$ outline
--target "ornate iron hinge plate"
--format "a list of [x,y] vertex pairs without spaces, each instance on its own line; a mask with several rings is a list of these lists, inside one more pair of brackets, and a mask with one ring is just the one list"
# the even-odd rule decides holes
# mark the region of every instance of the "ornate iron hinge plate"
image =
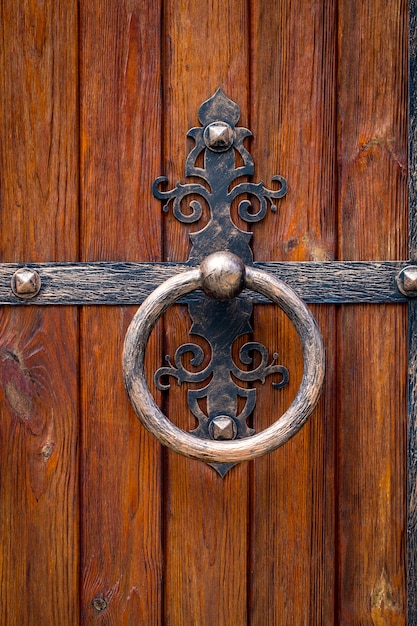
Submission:
[[[286,194],[287,187],[285,179],[278,175],[272,178],[278,185],[277,190],[267,189],[263,183],[235,182],[243,176],[251,176],[254,171],[254,161],[243,142],[251,133],[248,129],[236,126],[240,116],[240,108],[219,89],[212,97],[201,105],[198,114],[202,127],[194,127],[187,133],[196,142],[186,160],[185,175],[195,177],[205,182],[177,183],[172,190],[162,190],[168,180],[164,177],[157,178],[153,186],[153,194],[164,202],[164,212],[171,206],[175,217],[181,222],[189,224],[199,220],[203,212],[203,201],[209,207],[210,220],[203,229],[190,235],[192,245],[188,265],[198,265],[209,255],[216,252],[230,252],[250,266],[253,262],[250,240],[253,233],[241,231],[231,219],[231,203],[240,198],[238,213],[242,220],[252,223],[262,220],[268,209],[276,212],[276,202]],[[188,304],[192,323],[189,334],[204,337],[210,346],[211,356],[209,364],[204,369],[189,371],[184,364],[184,355],[191,356],[191,365],[197,369],[204,361],[203,349],[195,343],[189,342],[178,347],[173,357],[166,355],[167,364],[156,371],[155,380],[158,390],[168,391],[170,387],[169,378],[174,378],[179,383],[199,383],[201,388],[187,390],[188,405],[198,423],[192,434],[204,439],[227,441],[251,436],[255,431],[246,424],[256,404],[256,389],[244,387],[238,383],[263,382],[272,375],[272,386],[277,390],[287,385],[289,378],[288,368],[278,362],[278,354],[275,350],[271,357],[267,348],[259,342],[249,341],[242,346],[239,353],[240,364],[236,363],[232,355],[232,348],[237,338],[253,331],[250,321],[253,309],[251,300],[236,298],[218,301],[202,294],[197,300]],[[223,476],[233,463],[212,463],[219,473]],[[244,408],[238,413],[238,398],[244,398]],[[259,364],[251,369],[254,353],[258,355]],[[198,401],[205,398],[207,411],[203,411]],[[198,166],[197,161],[203,154],[203,166]],[[236,165],[236,152],[240,157],[241,165]],[[255,208],[252,203],[253,197],[258,204]]]

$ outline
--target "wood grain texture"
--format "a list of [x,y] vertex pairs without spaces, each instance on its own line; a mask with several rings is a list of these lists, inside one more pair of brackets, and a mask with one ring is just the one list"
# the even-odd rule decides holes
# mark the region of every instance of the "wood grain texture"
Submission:
[[[365,305],[343,308],[339,315],[338,337],[339,417],[338,421],[339,493],[338,507],[339,577],[339,624],[405,624],[406,610],[404,558],[405,492],[406,346],[405,307],[382,306],[375,310]],[[339,5],[339,193],[339,258],[358,260],[399,258],[407,253],[406,113],[407,2],[362,4],[342,1]]]
[[[123,624],[159,624],[161,620],[161,589],[162,567],[161,546],[160,447],[139,424],[130,407],[123,385],[121,366],[123,338],[134,309],[99,307],[82,311],[81,321],[82,437],[82,623]],[[80,17],[81,39],[80,64],[81,88],[81,255],[83,260],[111,260],[154,261],[160,259],[161,245],[160,207],[151,194],[152,179],[160,172],[161,130],[160,74],[160,2],[122,1],[101,1],[82,2]],[[162,349],[156,337],[148,347],[149,369],[157,369]]]
[[409,82],[408,87],[408,136],[409,140],[408,151],[408,172],[409,226],[409,251],[410,259],[414,260],[417,259],[417,151],[416,147],[417,143],[417,101],[416,97],[417,89],[417,4],[415,0],[408,0],[408,78]]
[[[329,261],[335,257],[334,195],[335,173],[335,69],[336,5],[330,2],[321,3],[301,0],[294,2],[253,2],[251,31],[253,45],[251,100],[252,129],[255,137],[253,148],[257,178],[269,182],[274,174],[284,175],[288,182],[287,197],[277,203],[277,213],[269,215],[254,228],[254,254],[257,261]],[[250,601],[252,624],[332,624],[334,617],[334,497],[334,401],[331,394],[334,367],[333,352],[335,328],[334,311],[328,306],[323,310],[314,309],[324,336],[327,354],[326,391],[317,410],[297,436],[281,449],[255,463],[251,510],[253,518],[251,567],[252,585]],[[290,387],[284,391],[276,391],[267,386],[260,391],[254,422],[257,431],[268,425],[276,414],[280,414],[297,390],[302,370],[298,343],[287,320],[278,318],[275,307],[257,307],[254,338],[263,342],[271,351],[276,350],[290,371]]]
[[78,150],[77,119],[78,54],[77,45],[77,6],[68,7],[65,1],[37,6],[25,1],[17,3],[9,0],[1,5],[3,38],[1,49],[2,77],[1,91],[2,103],[1,112],[2,204],[8,209],[1,212],[1,230],[4,241],[1,250],[2,260],[19,262],[76,261],[78,250],[78,213],[75,209],[78,180],[77,155]]
[[[246,596],[247,574],[247,464],[235,468],[223,481],[211,467],[168,453],[166,463],[165,555],[166,561],[165,606],[164,619],[167,626],[245,624],[247,619]],[[247,125],[248,27],[247,5],[239,0],[215,0],[208,2],[191,2],[184,0],[169,0],[164,7],[164,84],[165,118],[164,147],[165,164],[162,173],[173,183],[183,179],[185,159],[192,145],[186,134],[189,128],[198,125],[197,113],[200,104],[221,87],[228,97],[238,102],[242,110],[241,123]],[[164,219],[165,261],[182,261],[187,258],[190,247],[188,236],[189,229],[176,221],[170,212]],[[180,344],[189,340],[190,321],[185,311],[180,308],[165,315],[165,353],[172,355]],[[187,431],[195,425],[186,403],[186,391],[173,384],[169,393],[168,417]],[[193,226],[198,230],[202,227],[206,216]]]
[[[338,374],[340,387],[339,440],[339,557],[340,578],[339,582],[340,624],[405,624],[406,605],[404,559],[405,491],[405,454],[406,382],[405,307],[381,306],[377,312],[364,305],[343,307],[338,320],[340,325]],[[394,385],[391,376],[396,372]]]
[[[0,325],[0,503],[0,533],[2,549],[0,561],[0,622],[9,626],[44,624],[75,625],[79,623],[78,596],[79,575],[78,496],[78,398],[77,394],[78,318],[76,309],[33,309],[2,309]],[[0,248],[2,261],[36,262],[45,261],[78,261],[78,191],[77,98],[77,4],[67,2],[37,3],[2,1],[0,9],[1,46],[0,51],[1,136],[0,168],[1,208]]]
[[[417,503],[416,495],[417,473],[417,366],[416,358],[417,350],[417,313],[415,303],[411,303],[408,310],[408,336],[409,366],[408,377],[409,381],[408,398],[408,419],[407,468],[408,472],[407,483],[407,500],[408,508],[407,531],[407,620],[409,625],[417,621]],[[408,35],[409,57],[409,150],[408,158],[409,176],[408,192],[409,208],[409,254],[412,259],[417,258],[417,81],[417,4],[415,0],[409,0],[409,31]]]
[[[99,624],[187,625],[404,625],[406,621],[406,305],[394,282],[407,257],[406,121],[406,1],[312,0],[212,0],[205,2],[186,0],[91,0],[81,3],[4,0],[0,5],[0,190],[0,301],[9,304],[0,313],[0,622],[12,626]],[[278,203],[278,212],[253,226],[255,265],[288,282],[314,309],[327,350],[326,388],[314,416],[296,437],[268,457],[234,467],[222,480],[210,466],[164,451],[144,430],[132,412],[123,385],[121,365],[123,337],[137,305],[164,277],[188,270],[189,232],[202,227],[208,215],[189,228],[177,222],[152,196],[151,183],[158,174],[183,182],[184,162],[192,143],[185,132],[197,123],[198,106],[219,87],[242,108],[241,122],[255,133],[249,142],[256,166],[254,180],[269,183],[275,173],[288,178],[288,196]],[[292,375],[289,387],[279,392],[259,386],[255,427],[260,431],[286,409],[300,383],[302,368],[300,343],[284,315],[258,297],[254,337],[278,353]],[[153,373],[189,336],[190,320],[184,305],[172,309],[152,335],[146,356],[151,390],[172,421],[187,430],[195,426],[186,401],[186,390],[174,385],[162,399],[151,382]],[[415,548],[415,421],[409,420],[409,626],[417,619]],[[26,263],[40,268],[44,286],[37,304],[19,303],[10,291],[11,271]],[[416,261],[415,154],[410,152],[410,258]],[[410,0],[411,94],[415,92],[415,0]],[[414,303],[409,308],[409,346],[416,351]],[[410,406],[415,404],[415,358],[410,361]],[[81,198],[78,189],[78,130],[81,142]],[[48,307],[60,298],[62,303],[117,306]],[[410,135],[415,140],[415,104],[412,96]],[[357,303],[353,306],[329,307],[328,303]]]
[[417,372],[417,316],[416,303],[411,303],[408,308],[408,345],[409,355],[408,378],[408,408],[409,414],[408,419],[407,468],[408,472],[407,483],[408,490],[407,497],[408,502],[407,537],[406,547],[407,551],[407,612],[408,624],[412,624],[417,618],[417,600],[416,591],[417,565],[416,561],[417,555],[417,517],[416,504],[417,500],[416,459],[417,425],[416,413],[417,399],[417,382],[416,378]]

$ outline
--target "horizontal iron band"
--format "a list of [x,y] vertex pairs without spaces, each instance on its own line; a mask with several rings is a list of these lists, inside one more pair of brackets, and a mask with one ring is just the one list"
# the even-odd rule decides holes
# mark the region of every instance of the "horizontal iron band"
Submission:
[[[6,263],[0,264],[0,305],[138,305],[161,283],[177,273],[187,271],[191,266],[186,263],[91,262],[87,263],[56,263],[26,264]],[[288,284],[306,303],[321,303],[326,304],[404,302],[409,301],[397,288],[396,275],[411,262],[405,261],[383,261],[379,262],[353,261],[327,261],[323,262],[270,262],[254,263],[254,267],[265,271]],[[15,271],[23,267],[34,268],[40,275],[43,284],[40,293],[31,300],[23,300],[16,296],[11,289],[11,279]],[[263,296],[250,292],[253,303],[268,303]],[[187,303],[200,296],[196,293],[191,293],[178,302]],[[247,297],[247,292],[238,297]]]

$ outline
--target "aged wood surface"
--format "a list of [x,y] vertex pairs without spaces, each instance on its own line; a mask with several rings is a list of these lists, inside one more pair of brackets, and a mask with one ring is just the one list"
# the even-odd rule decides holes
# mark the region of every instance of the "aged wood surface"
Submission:
[[[408,472],[407,484],[408,488],[407,498],[408,510],[406,547],[407,551],[407,611],[408,625],[417,622],[417,479],[417,360],[417,312],[415,303],[410,303],[408,313],[409,359],[408,420],[407,466]],[[415,0],[409,0],[409,138],[409,153],[408,157],[409,173],[409,254],[412,259],[417,259],[417,72],[417,4]]]
[[[394,279],[409,257],[416,262],[415,155],[410,156],[410,253],[407,249],[406,122],[407,1],[311,0],[213,0],[204,3],[181,0],[95,0],[79,3],[4,0],[0,7],[1,186],[0,303],[7,304],[0,316],[0,541],[0,622],[8,626],[100,624],[301,626],[406,624],[405,534],[406,526],[406,300],[398,291]],[[276,213],[253,226],[255,266],[289,283],[311,307],[325,338],[327,369],[324,393],[309,423],[285,446],[264,458],[234,467],[223,480],[212,468],[162,449],[135,418],[123,386],[121,363],[123,338],[137,306],[165,278],[187,270],[190,228],[177,222],[151,195],[152,179],[161,174],[184,182],[184,162],[192,143],[185,132],[197,123],[198,106],[219,87],[242,107],[241,122],[255,133],[249,143],[256,165],[254,180],[269,183],[275,173],[287,177],[289,188]],[[260,385],[254,424],[259,432],[287,408],[300,383],[303,367],[299,340],[283,314],[258,296],[253,338],[278,353],[292,373],[289,388],[280,391]],[[151,379],[164,358],[190,337],[186,305],[173,307],[151,336],[145,363],[151,392],[173,422],[187,430],[195,426],[186,401],[186,390],[176,385],[161,399]],[[417,620],[415,549],[415,419],[409,414],[409,626]],[[10,290],[11,273],[25,262],[39,268],[44,285],[35,305],[19,302]],[[409,346],[416,351],[414,302],[409,307]],[[410,405],[415,403],[415,358],[410,363]],[[410,0],[411,50],[415,44],[415,0]],[[409,134],[415,139],[415,104],[412,100]],[[411,90],[415,92],[415,55],[412,62]],[[64,304],[89,304],[79,310]]]
[[417,88],[417,4],[416,0],[408,0],[408,23],[408,44],[409,72],[408,77],[409,81],[408,90],[409,136],[408,156],[409,198],[409,251],[410,259],[417,260],[417,148],[417,102],[416,98]]
[[[123,624],[161,624],[161,582],[162,570],[161,549],[160,446],[141,427],[131,409],[123,386],[121,363],[123,338],[134,309],[97,307],[83,310],[81,315],[82,449],[82,623]],[[161,243],[160,206],[151,196],[152,179],[160,170],[161,141],[160,62],[160,2],[127,1],[122,2],[96,0],[81,3],[80,25],[81,31],[80,69],[81,81],[81,257],[82,261],[121,260],[126,261],[160,261]],[[154,370],[158,366],[163,347],[155,339],[149,349],[149,368]]]
[[[213,469],[199,462],[185,459],[169,451],[166,458],[165,509],[165,557],[166,561],[164,609],[165,623],[170,625],[195,624],[201,626],[234,624],[245,624],[247,620],[246,590],[247,584],[247,464],[237,467],[223,480]],[[167,175],[172,183],[184,179],[184,162],[193,142],[185,137],[187,130],[198,123],[197,114],[200,104],[221,87],[228,97],[238,102],[241,109],[241,124],[248,124],[247,110],[248,52],[248,15],[246,3],[236,0],[215,0],[211,2],[193,2],[171,0],[165,3],[164,17],[165,41],[164,91],[165,101],[164,169],[161,173]],[[170,213],[164,217],[165,261],[185,261],[189,252],[188,228],[177,222]],[[165,354],[172,354],[180,344],[189,339],[190,322],[181,307],[165,316]],[[168,417],[188,430],[195,425],[186,402],[186,391],[173,384],[169,394]],[[204,224],[195,224],[198,230]]]
[[408,399],[409,407],[408,438],[407,452],[408,456],[408,506],[407,537],[406,548],[407,546],[408,601],[407,605],[408,611],[408,624],[414,623],[417,619],[417,592],[416,588],[417,572],[417,542],[416,538],[417,534],[417,491],[416,477],[417,473],[416,464],[417,430],[416,408],[417,404],[417,312],[416,302],[409,305],[409,317],[408,321],[409,329],[409,336],[408,347],[410,356],[408,373],[409,385]]
[[[172,276],[190,269],[187,263],[150,263],[99,262],[95,263],[60,264],[31,264],[41,277],[42,287],[38,296],[31,300],[22,300],[13,294],[10,284],[11,277],[22,264],[10,263],[0,265],[0,304],[26,305],[73,304],[93,305],[100,304],[120,305],[139,304],[158,286]],[[398,291],[396,278],[402,268],[408,265],[407,261],[355,262],[332,261],[316,262],[258,262],[254,266],[287,283],[307,303],[404,302],[408,299]],[[252,297],[255,303],[267,303],[268,299],[259,294],[245,291],[241,297]],[[191,293],[183,297],[182,301],[188,302],[199,296]]]
[[[287,197],[277,203],[277,213],[269,215],[254,228],[254,253],[256,261],[327,261],[333,259],[335,251],[334,212],[335,154],[334,149],[335,121],[335,3],[302,1],[276,3],[271,2],[253,3],[252,23],[253,51],[251,102],[252,129],[255,137],[253,147],[257,177],[269,182],[274,174],[282,174],[288,181]],[[334,542],[334,399],[331,392],[334,375],[333,351],[335,326],[334,312],[330,306],[323,310],[314,309],[324,336],[327,358],[325,394],[310,420],[292,441],[274,453],[254,463],[251,502],[251,623],[255,625],[296,624],[332,624],[335,612],[333,588],[335,579]],[[288,390],[275,390],[266,384],[261,390],[253,422],[257,431],[269,424],[275,412],[280,412],[293,397],[299,385],[302,372],[299,343],[295,341],[288,320],[278,317],[275,307],[257,308],[254,337],[272,350],[277,350],[282,361],[290,368],[290,386]]]
[[[75,625],[79,623],[78,599],[79,569],[78,533],[78,399],[77,395],[78,317],[76,308],[2,309],[0,324],[0,533],[1,547],[0,570],[0,622],[9,626],[44,624]],[[35,3],[23,0],[19,2],[2,2],[0,10],[1,45],[0,50],[1,142],[0,173],[1,205],[0,254],[3,262],[77,261],[78,198],[77,93],[77,3],[62,2]]]
[[[405,324],[406,306],[344,306],[338,317],[338,461],[338,512],[339,624],[349,626],[356,624],[406,624],[405,574],[404,568],[405,526],[406,332]],[[376,0],[373,4],[349,1],[339,3],[339,181],[339,258],[357,260],[404,258],[407,253],[406,117],[407,39],[407,2],[387,2]]]

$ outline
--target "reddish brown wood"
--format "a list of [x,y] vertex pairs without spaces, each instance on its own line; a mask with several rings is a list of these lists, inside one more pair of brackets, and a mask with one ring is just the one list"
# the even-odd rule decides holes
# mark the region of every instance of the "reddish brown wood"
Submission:
[[[331,260],[335,253],[334,195],[336,160],[334,140],[335,132],[335,79],[336,7],[334,3],[320,3],[302,0],[295,2],[253,2],[252,13],[253,69],[251,91],[251,127],[254,133],[253,150],[256,166],[256,180],[261,179],[268,185],[274,174],[282,174],[288,181],[288,196],[277,204],[279,209],[254,226],[254,252],[256,260]],[[335,567],[334,552],[334,427],[335,399],[333,395],[335,318],[333,307],[313,308],[314,312],[324,335],[327,357],[325,393],[310,421],[295,438],[278,451],[254,463],[253,473],[251,545],[251,624],[333,624]],[[271,352],[278,351],[281,361],[290,369],[290,386],[284,390],[274,390],[268,382],[260,389],[254,423],[257,430],[264,428],[277,418],[293,398],[298,388],[302,372],[300,346],[288,321],[273,307],[257,307],[254,338],[264,343]]]
[[[82,608],[84,623],[129,624],[159,624],[161,617],[161,586],[162,564],[161,552],[160,447],[142,428],[130,408],[123,384],[121,366],[123,338],[134,309],[98,307],[84,310],[81,317],[82,339],[81,371],[82,391],[82,503]],[[159,260],[161,252],[160,206],[151,196],[151,182],[160,171],[161,131],[160,75],[160,3],[100,1],[81,4],[81,179],[82,201],[81,240],[83,260]],[[158,365],[162,349],[157,338],[149,346],[149,370],[154,371]]]
[[[24,624],[59,624],[73,626],[78,623],[78,578],[79,556],[78,531],[78,486],[77,311],[72,308],[2,310],[0,325],[0,494],[0,533],[2,552],[0,563],[0,622],[12,626]],[[23,1],[2,3],[0,11],[1,36],[0,59],[1,129],[0,186],[2,195],[0,245],[2,261],[77,261],[78,200],[77,91],[77,4],[64,2],[36,3]]]
[[[166,556],[165,623],[174,626],[194,623],[202,626],[246,623],[247,511],[247,464],[234,468],[224,480],[211,468],[199,462],[183,458],[168,452],[166,468],[165,552]],[[185,158],[192,144],[185,136],[188,129],[198,124],[197,113],[200,104],[221,87],[229,97],[238,102],[242,111],[241,124],[247,124],[248,70],[248,16],[245,4],[234,0],[207,2],[181,2],[166,2],[164,14],[165,44],[164,94],[165,98],[165,138],[164,155],[166,159],[164,171],[172,184],[183,178]],[[189,250],[188,229],[170,214],[165,217],[165,260],[185,260]],[[189,339],[190,323],[182,308],[165,316],[166,353],[172,355],[177,347]],[[187,430],[195,425],[187,405],[185,391],[173,384],[169,393],[169,417]],[[197,224],[194,229],[200,229],[203,224]]]
[[[404,624],[406,611],[404,559],[405,505],[406,351],[405,307],[374,306],[343,307],[339,317],[338,334],[339,417],[338,421],[339,487],[339,624]],[[359,2],[339,2],[339,149],[340,153],[339,254],[343,259],[407,258],[406,118],[406,44],[407,2],[388,3],[376,1],[372,5]]]
[[[327,349],[326,390],[309,424],[283,448],[265,458],[233,468],[223,481],[209,466],[166,452],[145,432],[131,410],[122,384],[121,359],[123,337],[135,308],[90,307],[78,314],[76,308],[22,308],[2,311],[0,321],[0,542],[0,622],[12,626],[27,624],[152,624],[183,625],[405,624],[405,514],[406,326],[404,305],[357,305],[338,308],[314,307]],[[78,3],[10,1],[1,3],[0,91],[1,97],[1,260],[24,262],[94,260],[129,261],[186,260],[189,249],[188,230],[151,197],[151,182],[162,173],[173,183],[183,178],[185,157],[192,145],[185,132],[197,123],[197,107],[219,87],[242,107],[241,124],[252,128],[257,182],[281,173],[289,182],[288,196],[264,222],[253,226],[256,260],[406,259],[406,0],[361,2],[265,1],[158,2],[94,0]],[[268,381],[259,390],[255,426],[259,430],[274,420],[298,388],[302,365],[296,337],[274,306],[256,311],[254,338],[277,352],[293,376],[288,390],[272,391]],[[176,307],[159,326],[148,347],[149,385],[174,422],[189,430],[194,424],[186,402],[186,390],[174,385],[162,401],[152,385],[152,374],[188,336],[190,324],[185,307]],[[81,107],[81,199],[78,195],[77,97]],[[79,507],[81,502],[82,552],[79,556]],[[82,411],[82,431],[79,443],[78,404]],[[78,378],[82,386],[80,404],[77,394]]]

